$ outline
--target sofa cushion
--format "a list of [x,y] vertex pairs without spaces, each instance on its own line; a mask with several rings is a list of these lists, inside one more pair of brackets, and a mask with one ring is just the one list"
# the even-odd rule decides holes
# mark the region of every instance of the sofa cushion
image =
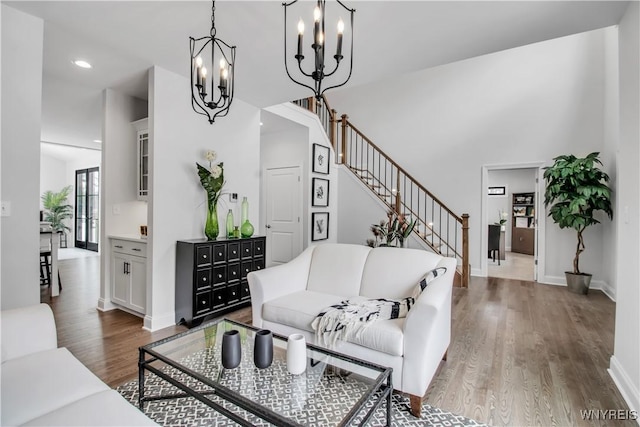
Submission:
[[1,366],[2,373],[1,380],[1,405],[2,409],[1,420],[1,425],[18,425],[53,411],[85,397],[109,389],[102,381],[93,374],[64,347],[30,354],[4,362]]
[[359,295],[363,269],[371,248],[363,245],[337,244],[323,244],[315,247],[312,256],[307,286],[307,290],[348,297]]
[[387,247],[378,247],[370,250],[363,270],[361,286],[359,295],[369,298],[381,298],[398,299],[411,296],[417,284],[426,273],[436,267],[442,256],[424,250],[410,249],[402,249]]
[[314,332],[311,324],[321,310],[331,305],[336,304],[345,299],[344,296],[330,294],[312,291],[300,291],[266,302],[263,306],[262,315],[265,320],[283,324],[311,332]]
[[[314,333],[311,324],[318,314],[326,308],[347,299],[354,301],[361,301],[365,299],[357,296],[349,298],[341,296],[312,291],[300,291],[264,303],[262,315],[264,320],[281,324]],[[368,325],[358,336],[350,338],[348,341],[356,344],[392,355],[397,356],[403,356],[403,331],[405,318],[388,320],[377,320]],[[322,345],[321,341],[316,343]]]
[[145,415],[137,408],[129,403],[117,392],[113,390],[105,390],[91,395],[32,420],[24,424],[28,426],[158,426],[152,420]]

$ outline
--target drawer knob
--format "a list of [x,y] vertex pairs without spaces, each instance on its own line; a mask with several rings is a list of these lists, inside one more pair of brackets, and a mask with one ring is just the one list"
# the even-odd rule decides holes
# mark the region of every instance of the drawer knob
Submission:
[[204,281],[202,282],[205,282],[207,281],[207,278],[205,277],[204,276],[202,280]]
[[234,292],[232,292],[232,295],[234,296],[237,294]]
[[233,276],[236,276],[237,273],[234,271],[232,273]]
[[134,248],[131,250],[140,252],[142,250],[139,248]]
[[218,274],[218,278],[222,279],[221,278],[223,277],[222,274]]
[[202,256],[204,257],[202,258],[207,259],[207,255],[206,254]]
[[221,256],[224,254],[221,252],[219,252],[218,255]]
[[220,296],[218,296],[218,300],[221,300],[223,298]]
[[249,271],[248,267],[246,270],[245,268],[245,272],[248,273]]
[[260,270],[262,268],[259,266],[257,266],[257,270]]
[[202,305],[206,305],[206,301],[203,300],[202,303]]
[[124,247],[120,245],[115,245],[116,248],[122,249]]
[[237,252],[238,251],[234,250],[231,252],[235,255]]

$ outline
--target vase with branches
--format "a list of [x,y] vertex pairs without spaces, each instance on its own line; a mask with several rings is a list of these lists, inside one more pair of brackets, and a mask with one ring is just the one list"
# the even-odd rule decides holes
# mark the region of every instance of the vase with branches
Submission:
[[208,240],[215,240],[219,234],[219,228],[217,210],[217,204],[221,194],[224,183],[224,169],[223,162],[215,164],[213,163],[216,159],[217,155],[215,151],[210,150],[205,152],[205,158],[209,164],[208,168],[201,165],[196,162],[198,174],[201,184],[207,195],[207,215],[204,233]]

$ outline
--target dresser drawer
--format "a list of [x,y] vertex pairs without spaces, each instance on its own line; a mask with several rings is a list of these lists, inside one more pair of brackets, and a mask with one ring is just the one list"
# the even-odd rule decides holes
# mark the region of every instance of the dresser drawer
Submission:
[[194,301],[195,305],[194,309],[195,315],[199,315],[204,314],[211,310],[211,292],[203,292],[201,293],[197,293]]
[[236,281],[240,279],[241,277],[240,267],[240,263],[238,262],[234,262],[236,263],[229,263],[227,269],[227,278],[229,282]]
[[124,254],[137,256],[146,257],[147,244],[144,242],[136,242],[125,240],[111,239],[111,248],[113,252],[122,253]]
[[227,251],[227,260],[230,261],[238,260],[240,257],[240,244],[237,242],[233,243],[228,244]]
[[213,255],[214,263],[219,263],[226,262],[227,258],[226,253],[226,249],[227,251],[226,245],[221,245],[215,244],[217,245],[213,245]]
[[196,246],[196,266],[200,267],[207,265],[211,265],[212,261],[212,247],[209,245]]
[[253,255],[253,246],[251,241],[246,241],[241,243],[241,257],[244,259],[251,258]]
[[196,278],[195,285],[198,290],[212,286],[212,271],[209,267],[205,269],[199,270],[196,271]]

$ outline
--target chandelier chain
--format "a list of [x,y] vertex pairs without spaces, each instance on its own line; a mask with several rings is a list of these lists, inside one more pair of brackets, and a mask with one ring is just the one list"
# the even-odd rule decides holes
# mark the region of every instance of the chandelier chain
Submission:
[[215,1],[212,1],[212,9],[211,24],[211,28],[210,33],[211,37],[215,37],[216,33],[215,22]]

